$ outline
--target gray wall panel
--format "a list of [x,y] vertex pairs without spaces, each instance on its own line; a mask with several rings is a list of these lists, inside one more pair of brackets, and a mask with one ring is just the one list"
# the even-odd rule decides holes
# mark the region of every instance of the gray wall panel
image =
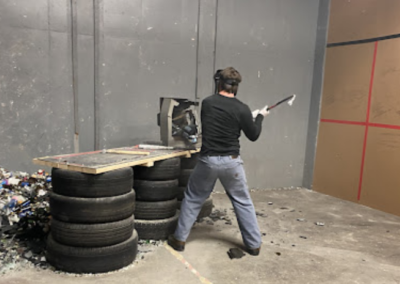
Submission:
[[[70,21],[71,15],[70,0],[59,0],[55,1],[48,1],[49,23],[50,30],[55,31],[66,33],[70,33]],[[30,2],[34,2],[36,1],[32,1]]]
[[202,1],[200,7],[199,36],[198,63],[198,74],[197,97],[200,99],[210,95],[214,90],[214,83],[213,79],[214,69],[214,54],[216,26],[216,0],[206,0]]
[[79,0],[77,2],[78,24],[78,34],[83,35],[89,35],[93,36],[94,28],[94,13],[93,0]]
[[94,132],[94,70],[93,37],[85,35],[78,35],[78,79],[79,119],[80,132],[79,135],[79,150],[82,152],[93,151],[95,143]]
[[130,144],[133,134],[129,132],[132,126],[136,124],[134,114],[136,101],[137,97],[134,94],[133,90],[138,82],[139,69],[137,67],[139,64],[138,55],[140,47],[131,40],[105,37],[104,57],[102,58],[100,66],[102,74],[100,78],[101,86],[101,90],[99,94],[99,120],[101,132],[101,137],[100,144],[101,148],[105,148],[122,146]]
[[47,149],[53,153],[70,153],[74,151],[73,147],[74,127],[74,114],[72,86],[72,65],[70,47],[70,35],[66,33],[50,32],[49,57],[49,87],[47,100],[49,107],[48,126],[49,144]]
[[14,27],[28,29],[32,29],[47,30],[49,25],[49,13],[48,0],[37,0],[33,1],[29,0],[0,0],[0,27]]
[[238,98],[249,105],[251,109],[260,108],[267,104],[272,104],[295,92],[298,96],[292,108],[286,105],[273,110],[263,123],[263,132],[257,142],[251,142],[242,136],[242,153],[248,178],[249,186],[259,188],[285,186],[298,186],[302,185],[308,122],[308,113],[311,95],[311,91],[314,51],[318,12],[318,1],[314,0],[304,1],[271,1],[252,1],[252,9],[246,8],[250,3],[243,1],[219,2],[217,50],[217,68],[222,68],[233,65],[243,75],[243,81],[239,88]]
[[[135,2],[125,5],[126,9],[110,8],[106,1],[104,7],[104,47],[100,56],[101,66],[100,74],[101,90],[99,94],[99,110],[100,148],[106,148],[130,145],[148,140],[159,140],[159,128],[156,123],[156,115],[159,110],[159,97],[173,97],[194,98],[195,89],[197,5],[181,0],[167,1],[145,1]],[[134,20],[141,16],[140,24],[136,25]],[[137,13],[140,6],[141,14]]]
[[[0,31],[0,48],[1,52],[0,61],[0,104],[1,108],[0,127],[0,151],[1,163],[14,167],[20,166],[25,169],[31,164],[30,155],[46,155],[47,151],[47,139],[48,121],[45,115],[48,114],[48,80],[49,72],[48,68],[49,60],[48,33],[44,31],[13,28],[1,26]],[[43,67],[38,70],[38,66]]]
[[104,1],[104,32],[108,37],[125,38],[139,38],[141,33],[142,19],[142,0],[116,0],[114,1]]
[[79,0],[77,3],[77,30],[78,34],[77,38],[78,42],[77,61],[77,66],[78,78],[77,82],[78,98],[79,130],[79,150],[82,152],[93,151],[95,147],[95,140],[94,125],[95,122],[94,115],[94,40],[93,36],[94,30],[94,21],[93,0]]
[[47,1],[1,1],[0,6],[0,106],[0,146],[0,164],[15,170],[30,170],[36,168],[32,163],[32,158],[40,156],[52,155],[71,151],[73,128],[73,105],[71,93],[71,77],[70,38],[68,34],[50,31],[49,26],[62,28],[68,25],[67,18],[56,16],[57,20],[51,21],[53,9],[47,6]]
[[143,0],[142,11],[142,39],[145,40],[174,43],[178,44],[192,42],[195,44],[198,7],[197,1],[171,0],[167,1],[161,0]]

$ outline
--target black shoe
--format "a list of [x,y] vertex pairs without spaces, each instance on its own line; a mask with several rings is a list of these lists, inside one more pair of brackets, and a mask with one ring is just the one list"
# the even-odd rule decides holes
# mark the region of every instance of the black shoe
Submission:
[[170,235],[167,242],[174,250],[179,251],[184,251],[185,246],[185,242],[180,241],[175,238],[174,235]]
[[260,252],[260,248],[252,249],[247,248],[247,252],[251,255],[254,256],[258,256]]

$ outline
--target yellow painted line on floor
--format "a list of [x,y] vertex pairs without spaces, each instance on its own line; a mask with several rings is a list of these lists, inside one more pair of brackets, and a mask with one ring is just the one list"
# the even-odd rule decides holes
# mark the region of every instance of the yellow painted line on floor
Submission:
[[174,256],[189,269],[192,273],[198,277],[202,284],[213,284],[209,280],[201,276],[199,272],[195,269],[193,267],[190,263],[186,261],[182,255],[176,251],[166,243],[164,243],[164,247]]

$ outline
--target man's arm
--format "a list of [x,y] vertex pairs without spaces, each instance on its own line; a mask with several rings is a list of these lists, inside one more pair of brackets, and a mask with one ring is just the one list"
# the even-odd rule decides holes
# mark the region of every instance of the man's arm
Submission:
[[261,133],[262,126],[262,122],[264,118],[263,114],[258,114],[254,121],[253,116],[251,111],[249,107],[246,105],[242,108],[240,115],[240,124],[243,131],[248,139],[252,141],[256,141]]

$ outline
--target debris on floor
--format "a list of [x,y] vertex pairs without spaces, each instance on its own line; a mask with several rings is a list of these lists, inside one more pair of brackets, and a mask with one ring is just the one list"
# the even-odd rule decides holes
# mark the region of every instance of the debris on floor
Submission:
[[239,259],[243,257],[245,255],[242,250],[241,250],[237,248],[232,248],[227,252],[229,257],[231,258],[229,259]]
[[298,218],[297,221],[301,222],[305,222],[306,220],[303,218]]
[[0,274],[3,274],[10,270],[16,269],[21,264],[25,264],[30,263],[38,267],[47,267],[44,252],[47,235],[49,231],[50,214],[49,211],[48,194],[51,189],[51,177],[42,170],[39,170],[36,174],[30,175],[25,172],[12,172],[0,167],[0,236],[1,240],[0,247]]
[[324,226],[326,225],[322,222],[316,222],[315,225],[320,226]]
[[267,217],[264,213],[256,212],[256,216],[265,217]]
[[224,218],[227,214],[227,210],[226,209],[222,211],[217,209],[215,210],[213,210],[211,214],[210,213],[209,218],[211,218],[213,222],[220,220],[224,220]]
[[138,242],[138,250],[135,262],[139,262],[139,261],[144,259],[146,254],[152,252],[159,247],[163,245],[163,241],[159,240],[143,240],[139,239]]

